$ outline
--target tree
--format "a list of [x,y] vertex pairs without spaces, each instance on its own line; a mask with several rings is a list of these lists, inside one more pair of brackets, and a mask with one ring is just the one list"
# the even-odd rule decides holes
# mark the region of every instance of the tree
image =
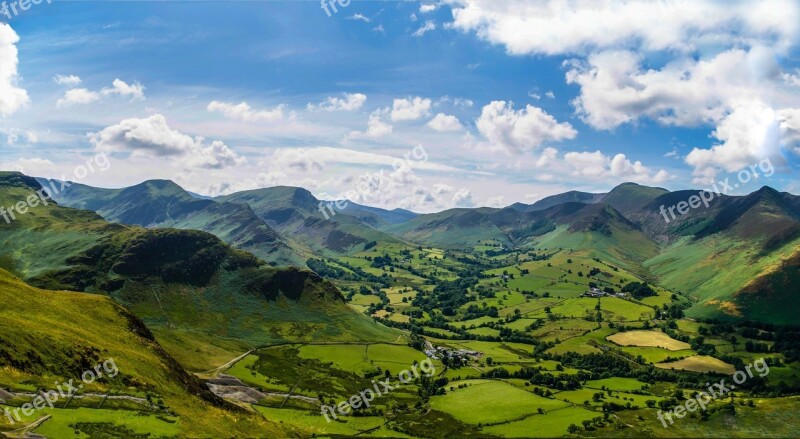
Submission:
[[576,434],[580,429],[577,425],[573,423],[572,425],[571,423],[567,429],[568,433],[572,434]]

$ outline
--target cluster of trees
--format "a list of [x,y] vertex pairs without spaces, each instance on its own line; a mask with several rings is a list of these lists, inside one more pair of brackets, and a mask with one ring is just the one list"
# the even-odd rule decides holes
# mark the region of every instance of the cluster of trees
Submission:
[[646,283],[641,283],[636,281],[629,283],[622,288],[622,292],[628,293],[633,297],[637,299],[641,299],[643,298],[657,295],[654,289]]

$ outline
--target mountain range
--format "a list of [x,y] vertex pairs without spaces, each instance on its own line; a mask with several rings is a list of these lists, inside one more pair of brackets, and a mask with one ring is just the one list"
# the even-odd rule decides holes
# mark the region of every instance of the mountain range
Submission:
[[[800,252],[800,197],[765,187],[746,196],[717,195],[709,204],[672,218],[663,212],[700,193],[692,190],[674,192],[627,182],[606,193],[569,192],[548,197],[530,205],[518,203],[504,208],[461,208],[421,215],[398,209],[393,211],[350,203],[342,210],[322,212],[322,207],[330,202],[319,200],[304,188],[276,187],[240,192],[211,199],[200,199],[170,181],[149,181],[129,188],[104,189],[75,184],[53,197],[61,205],[94,211],[110,222],[148,227],[170,227],[205,230],[238,249],[247,250],[275,265],[304,266],[307,258],[347,256],[377,241],[410,247],[425,245],[454,249],[465,248],[483,242],[494,242],[510,248],[559,248],[582,249],[595,257],[604,258],[665,287],[686,293],[697,302],[688,315],[756,319],[787,320],[791,313],[770,309],[768,314],[755,308],[760,292],[753,292],[752,284],[772,284],[777,269]],[[771,297],[794,302],[791,288],[771,292]]]

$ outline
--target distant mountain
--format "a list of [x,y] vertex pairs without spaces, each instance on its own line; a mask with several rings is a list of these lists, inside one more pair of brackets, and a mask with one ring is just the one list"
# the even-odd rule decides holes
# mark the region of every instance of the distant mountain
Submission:
[[516,203],[510,206],[512,208],[524,212],[530,212],[544,210],[557,205],[569,202],[576,202],[588,204],[593,204],[601,201],[606,194],[597,194],[575,191],[566,192],[566,193],[549,196],[530,205],[520,203]]
[[754,279],[762,279],[760,285],[779,285],[788,291],[800,289],[795,277],[777,275],[776,264],[800,251],[800,197],[766,187],[746,196],[715,196],[707,208],[703,204],[680,215],[676,207],[698,196],[699,190],[670,192],[665,189],[625,183],[604,194],[573,192],[549,197],[533,205],[517,204],[504,209],[454,209],[439,213],[423,215],[385,229],[412,241],[449,248],[468,248],[487,243],[509,247],[534,248],[565,248],[581,250],[614,263],[668,288],[689,293],[698,303],[686,313],[692,316],[765,319],[768,308],[776,305],[756,305],[744,289]]
[[[198,199],[170,180],[151,180],[131,187],[119,189],[102,189],[75,183],[52,197],[60,204],[71,207],[95,211],[108,221],[152,228],[172,228],[201,230],[214,234],[229,244],[252,253],[265,260],[278,265],[305,265],[299,250],[288,240],[284,239],[263,221],[247,206],[242,204],[218,202],[208,199]],[[48,185],[48,179],[38,179],[41,184]]]
[[360,205],[349,201],[347,201],[345,208],[341,211],[358,219],[362,222],[376,228],[385,227],[398,224],[416,218],[419,214],[400,208],[389,210],[373,207]]
[[[249,349],[268,344],[291,341],[384,339],[390,341],[397,338],[396,332],[378,324],[347,306],[341,293],[331,284],[310,271],[293,268],[273,269],[249,253],[231,248],[213,235],[202,231],[169,229],[150,229],[109,223],[93,212],[64,207],[51,202],[46,205],[39,205],[8,223],[0,220],[0,267],[13,273],[31,285],[52,290],[68,290],[108,294],[146,322],[160,343],[182,364],[199,369],[205,366],[209,359],[197,355],[198,350],[210,349],[232,358]],[[11,206],[40,189],[38,180],[15,173],[0,173],[0,206]]]
[[[364,221],[344,211],[328,206],[329,202],[322,203],[307,190],[302,188],[281,186],[277,187],[252,190],[215,198],[215,201],[248,205],[260,218],[284,236],[289,236],[304,244],[316,252],[341,254],[362,249],[368,243],[374,241],[400,243],[399,239],[373,227],[381,217],[376,210],[370,211],[369,220]],[[366,209],[355,207],[353,212],[361,212],[362,217]]]

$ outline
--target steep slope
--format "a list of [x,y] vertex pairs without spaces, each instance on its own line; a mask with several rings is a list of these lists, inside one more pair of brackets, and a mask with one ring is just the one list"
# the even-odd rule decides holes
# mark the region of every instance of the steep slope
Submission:
[[317,253],[328,255],[342,254],[362,249],[365,244],[373,241],[399,243],[399,239],[376,229],[343,211],[326,209],[324,204],[305,189],[293,187],[274,187],[241,192],[216,198],[217,201],[247,205],[264,221],[284,236],[289,236],[304,244]]
[[[102,395],[112,392],[118,397],[125,396],[138,400],[161,400],[169,415],[145,403],[134,404],[118,399],[106,401],[103,410],[80,409],[94,413],[84,422],[76,423],[74,414],[79,406],[97,407],[98,396],[90,406],[80,400],[73,401],[72,409],[48,408],[13,425],[4,416],[0,417],[0,432],[18,428],[45,415],[53,416],[35,431],[50,437],[59,437],[59,431],[73,431],[83,437],[96,435],[102,430],[109,437],[129,437],[134,434],[149,434],[156,436],[171,432],[187,437],[246,436],[257,430],[271,436],[284,436],[289,433],[282,427],[226,403],[209,392],[205,385],[182,369],[178,363],[167,354],[140,320],[107,297],[82,293],[47,291],[31,287],[0,269],[0,387],[23,394],[37,388],[55,389],[54,382],[80,381],[83,372],[100,364],[114,365],[119,373],[113,374],[114,368],[100,369],[116,376],[101,379],[83,389],[82,393]],[[8,408],[13,409],[27,399],[17,396]],[[64,397],[55,407],[62,407],[67,401]]]
[[[144,320],[171,354],[191,369],[207,369],[254,347],[276,342],[326,340],[394,340],[399,335],[347,307],[337,289],[311,272],[295,269],[277,269],[269,267],[250,254],[229,247],[216,237],[205,232],[169,229],[150,229],[110,224],[94,213],[59,206],[51,202],[46,206],[39,205],[9,224],[0,221],[0,262],[30,283],[40,287],[95,292],[109,294]],[[17,174],[0,177],[0,205],[9,206],[39,189],[37,180]]]
[[800,295],[797,294],[800,283],[800,248],[796,248],[792,255],[769,268],[763,273],[739,290],[733,297],[734,301],[744,314],[748,315],[750,319],[780,324],[797,324],[797,310],[800,305]]
[[[291,242],[282,238],[247,207],[240,204],[220,203],[207,199],[198,199],[170,180],[151,180],[132,187],[120,189],[105,189],[76,184],[54,194],[53,198],[62,205],[95,211],[108,221],[152,228],[173,228],[202,230],[214,234],[233,246],[253,253],[263,259],[276,265],[303,265],[304,258]],[[42,185],[49,186],[50,180],[38,179]]]

